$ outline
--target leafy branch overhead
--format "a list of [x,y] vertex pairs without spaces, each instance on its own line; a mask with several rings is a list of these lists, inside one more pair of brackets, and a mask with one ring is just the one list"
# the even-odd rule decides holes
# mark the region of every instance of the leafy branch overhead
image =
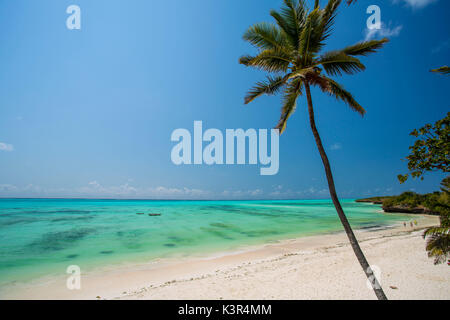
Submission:
[[440,73],[446,75],[450,74],[450,67],[446,66],[442,66],[442,67],[435,69],[430,70],[431,72]]
[[[408,161],[408,167],[410,174],[413,178],[419,178],[422,180],[425,173],[431,171],[440,171],[444,173],[450,172],[450,130],[449,126],[450,120],[450,111],[446,117],[436,122],[434,125],[428,124],[418,130],[416,129],[409,134],[419,139],[409,148],[411,152],[406,158]],[[409,174],[398,175],[398,178],[401,184],[408,179]]]

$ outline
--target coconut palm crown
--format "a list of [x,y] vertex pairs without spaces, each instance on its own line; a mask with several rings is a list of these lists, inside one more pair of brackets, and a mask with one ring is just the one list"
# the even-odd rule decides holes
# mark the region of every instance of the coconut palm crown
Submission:
[[283,104],[280,119],[277,126],[281,133],[285,130],[287,121],[295,110],[298,97],[303,94],[305,84],[318,87],[323,91],[343,101],[355,111],[364,116],[365,110],[344,87],[330,77],[345,74],[353,74],[365,70],[365,67],[356,56],[365,56],[378,50],[388,39],[364,41],[340,50],[331,51],[322,53],[326,40],[330,35],[341,0],[330,0],[322,10],[316,0],[313,11],[308,11],[304,1],[285,0],[280,12],[273,10],[270,13],[277,23],[259,23],[252,26],[245,32],[243,38],[257,48],[259,52],[254,56],[247,55],[240,58],[239,62],[245,66],[254,67],[268,72],[272,75],[267,76],[267,80],[259,82],[249,91],[245,98],[245,104],[249,103],[263,94],[272,95],[282,92],[283,96]]

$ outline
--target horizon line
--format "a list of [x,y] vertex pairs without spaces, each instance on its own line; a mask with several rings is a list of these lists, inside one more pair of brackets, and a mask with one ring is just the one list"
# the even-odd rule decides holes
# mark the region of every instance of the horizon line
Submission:
[[[255,199],[181,199],[167,199],[145,198],[103,198],[65,197],[0,197],[0,200],[14,199],[15,200],[117,200],[128,201],[132,200],[139,201],[276,201],[299,200],[331,200],[331,198],[291,198],[279,199],[281,198],[265,199],[261,198]],[[339,198],[345,200],[366,199],[364,198],[357,197],[353,198]],[[371,197],[365,197],[368,198],[373,198]]]

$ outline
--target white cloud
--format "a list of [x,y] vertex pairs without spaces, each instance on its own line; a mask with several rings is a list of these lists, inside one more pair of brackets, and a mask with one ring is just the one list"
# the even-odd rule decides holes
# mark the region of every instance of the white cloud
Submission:
[[0,196],[15,197],[56,197],[107,198],[130,199],[206,199],[211,197],[211,192],[198,189],[182,188],[170,188],[161,186],[155,187],[145,187],[141,188],[133,186],[128,183],[115,186],[104,186],[96,181],[90,181],[87,185],[73,188],[53,188],[43,187],[31,184],[24,186],[17,186],[9,184],[0,184]]
[[432,53],[435,54],[436,54],[442,51],[446,51],[449,47],[450,49],[450,39],[448,39],[442,42],[431,50]]
[[275,199],[320,199],[329,197],[329,189],[324,187],[322,188],[309,187],[308,189],[300,190],[291,190],[289,189],[284,191],[280,190],[275,190],[269,193],[268,192],[268,196]]
[[310,188],[304,190],[293,192],[296,198],[312,199],[319,198],[327,198],[329,195],[329,190],[326,188],[322,188],[318,189],[314,187],[310,187]]
[[255,196],[260,195],[264,192],[260,189],[256,189],[250,192],[250,195]]
[[381,28],[379,29],[370,29],[366,28],[365,31],[365,41],[371,40],[371,39],[379,37],[391,37],[398,36],[403,27],[402,25],[397,26],[392,28],[390,27],[391,23],[390,22],[388,27],[383,23],[381,23]]
[[223,191],[220,195],[220,198],[227,199],[248,199],[251,197],[257,197],[263,194],[264,193],[262,189],[256,189],[252,190],[227,190]]
[[44,197],[67,198],[100,198],[123,199],[160,199],[164,200],[185,199],[195,199],[204,200],[213,199],[236,200],[265,199],[298,199],[305,198],[309,199],[320,198],[329,198],[329,192],[327,188],[317,188],[311,187],[302,191],[285,189],[280,185],[276,185],[266,192],[261,188],[242,190],[231,190],[219,191],[205,190],[183,187],[167,187],[163,186],[151,187],[138,187],[130,185],[128,182],[120,185],[105,186],[95,180],[80,187],[71,188],[57,187],[42,187],[37,185],[29,184],[25,186],[18,186],[10,184],[0,184],[0,197]]
[[128,198],[158,198],[163,199],[192,198],[204,198],[208,196],[210,192],[198,189],[192,189],[184,187],[182,188],[170,188],[162,186],[154,187],[148,187],[140,188],[132,186],[128,182],[118,186],[104,186],[96,181],[91,181],[85,186],[76,189],[73,191],[77,194],[92,196],[99,196]]
[[432,3],[437,2],[437,0],[394,0],[393,3],[404,3],[414,9],[418,9],[423,8],[428,5]]
[[168,197],[175,197],[179,196],[184,197],[198,197],[202,198],[207,197],[210,193],[211,192],[199,189],[192,189],[184,187],[182,188],[168,188],[160,186],[156,188],[148,188],[146,192],[150,194],[159,196]]
[[342,149],[342,145],[339,143],[335,143],[330,146],[330,150],[338,150]]
[[12,144],[8,144],[6,143],[0,142],[0,151],[7,151],[9,152],[14,150],[14,148]]
[[19,189],[15,186],[10,184],[0,184],[0,192],[13,192],[18,190]]

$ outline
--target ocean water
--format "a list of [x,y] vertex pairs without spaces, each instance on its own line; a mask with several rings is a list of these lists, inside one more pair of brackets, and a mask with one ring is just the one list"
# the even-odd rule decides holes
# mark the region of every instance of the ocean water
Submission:
[[[149,261],[153,259],[211,253],[222,250],[232,250],[243,246],[269,242],[288,238],[341,231],[342,227],[330,200],[231,201],[168,201],[134,200],[22,199],[0,199],[0,285],[17,281],[25,281],[52,274],[63,274],[69,265],[78,265],[84,270],[117,263],[136,263]],[[342,200],[343,207],[354,229],[391,225],[403,219],[403,215],[379,213],[380,207],[351,200]],[[160,213],[162,216],[149,216],[148,213]],[[138,211],[146,214],[137,215]]]

